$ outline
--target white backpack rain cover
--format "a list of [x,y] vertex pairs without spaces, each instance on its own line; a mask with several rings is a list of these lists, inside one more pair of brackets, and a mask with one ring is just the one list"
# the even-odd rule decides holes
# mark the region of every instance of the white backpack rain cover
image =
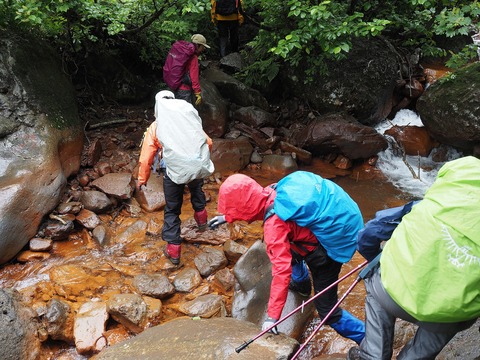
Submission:
[[202,127],[202,121],[196,109],[191,104],[184,100],[162,98],[159,92],[156,96],[155,111],[155,115],[157,123],[157,137],[163,148],[163,158],[165,162],[167,175],[174,182],[178,184],[186,184],[196,179],[202,179],[212,174],[214,170],[214,166],[210,158],[210,153],[207,141],[207,137]]

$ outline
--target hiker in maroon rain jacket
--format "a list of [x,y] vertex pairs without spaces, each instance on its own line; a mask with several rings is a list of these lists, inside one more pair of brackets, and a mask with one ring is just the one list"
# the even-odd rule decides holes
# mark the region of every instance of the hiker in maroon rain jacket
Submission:
[[199,65],[198,56],[203,52],[205,48],[211,48],[206,42],[206,40],[204,36],[200,34],[194,34],[191,39],[193,44],[195,44],[196,48],[195,52],[186,65],[186,70],[183,82],[175,92],[175,98],[185,100],[193,104],[192,94],[195,98],[195,105],[197,106],[201,104],[202,100],[201,90],[199,78]]
[[[330,258],[315,236],[308,228],[299,226],[293,221],[284,221],[275,214],[264,221],[264,239],[269,257],[272,264],[272,280],[268,305],[268,317],[263,326],[264,330],[274,324],[280,317],[287,297],[292,271],[292,263],[305,261],[312,274],[315,292],[318,293],[337,280],[342,264]],[[264,220],[267,209],[274,201],[277,192],[270,186],[264,188],[254,180],[244,174],[236,174],[227,178],[220,188],[218,198],[218,211],[223,214],[210,220],[209,225],[212,229],[224,222],[245,221],[250,222]],[[364,335],[364,326],[362,322],[346,311],[339,307],[326,322],[341,335],[360,343]],[[335,286],[314,301],[317,310],[321,318],[325,317],[337,302],[337,287]],[[271,331],[277,335],[276,326]]]

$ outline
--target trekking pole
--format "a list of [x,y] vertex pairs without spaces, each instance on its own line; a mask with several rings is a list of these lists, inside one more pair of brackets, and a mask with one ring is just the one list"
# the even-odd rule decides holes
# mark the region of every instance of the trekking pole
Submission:
[[305,302],[301,302],[303,303],[268,328],[264,330],[251,339],[245,342],[234,350],[238,353],[246,348],[246,347],[276,326],[284,321],[298,311],[303,309],[306,305],[313,301],[317,298],[322,295],[333,287],[359,270],[366,265],[369,261],[366,261],[356,267],[321,291],[315,295]]
[[361,277],[357,277],[340,299],[337,302],[334,306],[310,335],[301,346],[294,355],[291,359],[292,360],[298,359],[297,358],[301,352],[308,344],[315,335],[325,323],[333,312],[338,308],[340,304],[353,289],[361,279]]
[[369,262],[366,261],[358,267],[362,267],[368,263],[368,264],[359,274],[355,280],[350,286],[347,290],[321,322],[314,330],[312,333],[301,346],[299,349],[290,360],[295,360],[301,352],[311,340],[316,333],[317,333],[334,311],[338,308],[340,304],[359,282],[369,276],[372,270],[376,267],[380,260],[381,254],[380,252],[376,257]]

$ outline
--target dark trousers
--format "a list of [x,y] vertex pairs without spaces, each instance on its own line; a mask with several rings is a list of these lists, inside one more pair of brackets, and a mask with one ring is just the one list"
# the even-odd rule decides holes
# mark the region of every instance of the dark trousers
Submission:
[[[331,259],[327,254],[325,249],[320,244],[316,250],[311,253],[304,258],[311,272],[315,294],[319,293],[338,279],[342,264]],[[326,316],[338,301],[338,297],[337,293],[338,287],[334,286],[324,294],[313,301],[320,317],[322,319]],[[342,310],[339,306],[330,316],[326,323],[329,324],[337,322],[342,317]]]
[[191,90],[176,90],[174,94],[176,99],[181,99],[186,101],[193,105],[193,91]]
[[238,52],[239,40],[239,24],[238,20],[230,20],[226,21],[217,21],[217,27],[219,32],[220,48],[220,53],[221,57],[227,56],[227,44],[230,43],[230,52]]
[[405,345],[397,356],[397,359],[406,360],[415,359],[434,360],[437,355],[454,336],[457,332],[469,328],[475,321],[475,319],[456,323],[430,323],[417,321],[397,304],[395,302],[386,291],[381,282],[380,269],[378,266],[371,276],[364,279],[367,294],[365,303],[366,325],[366,335],[360,347],[361,359],[368,360],[390,360],[393,354],[393,350],[395,323],[397,318],[412,322],[419,326],[413,338]]
[[164,210],[164,222],[162,230],[162,238],[169,243],[176,244],[181,244],[182,240],[180,236],[180,228],[181,222],[180,217],[183,200],[185,185],[187,185],[190,191],[192,208],[195,212],[202,211],[206,205],[206,198],[202,188],[204,182],[203,179],[194,180],[187,184],[177,184],[174,182],[164,173],[164,177],[163,186],[166,204]]

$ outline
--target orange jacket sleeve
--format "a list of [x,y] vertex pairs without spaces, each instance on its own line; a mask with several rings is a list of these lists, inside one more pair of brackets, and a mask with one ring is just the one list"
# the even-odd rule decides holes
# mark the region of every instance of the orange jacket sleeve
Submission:
[[213,140],[205,133],[207,144],[209,148],[210,152],[212,150],[213,142]]
[[149,127],[145,133],[143,140],[142,145],[139,161],[138,184],[141,185],[146,184],[150,176],[151,167],[153,163],[155,155],[158,150],[162,148],[157,138],[156,134],[157,124],[155,120]]

